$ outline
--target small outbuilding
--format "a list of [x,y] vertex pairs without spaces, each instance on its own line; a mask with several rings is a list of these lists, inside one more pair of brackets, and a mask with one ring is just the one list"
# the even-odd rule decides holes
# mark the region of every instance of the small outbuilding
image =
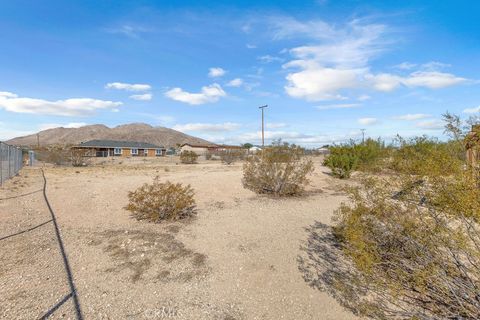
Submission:
[[210,152],[213,152],[217,150],[218,146],[213,144],[197,144],[185,143],[180,146],[180,152],[187,151],[192,151],[196,153],[198,155],[205,155]]
[[89,141],[83,142],[76,146],[72,147],[72,149],[85,151],[85,156],[98,157],[125,157],[129,156],[136,157],[153,157],[164,156],[166,152],[165,147],[143,142],[107,140],[91,140]]

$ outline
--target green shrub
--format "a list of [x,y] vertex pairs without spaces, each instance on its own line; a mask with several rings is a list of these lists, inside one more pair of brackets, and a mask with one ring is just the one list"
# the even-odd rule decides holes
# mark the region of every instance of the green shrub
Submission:
[[248,189],[260,194],[271,194],[277,196],[291,196],[300,194],[304,191],[304,187],[309,183],[307,176],[314,171],[313,162],[304,156],[304,150],[298,146],[286,144],[282,144],[279,142],[265,148],[260,152],[247,158],[243,168],[243,186]]
[[168,181],[164,183],[159,182],[159,177],[156,177],[152,184],[145,184],[136,190],[128,193],[129,204],[124,208],[132,213],[132,216],[139,220],[145,220],[157,223],[163,220],[177,220],[189,217],[195,214],[195,209],[194,192],[190,185],[184,186],[180,183],[175,184]]
[[180,155],[180,159],[181,163],[186,164],[193,164],[197,162],[198,156],[194,151],[182,151]]
[[440,142],[437,140],[423,136],[413,138],[409,140],[399,138],[399,147],[393,152],[391,157],[390,168],[401,173],[417,175],[423,175],[427,174],[430,176],[434,175],[439,176],[452,174],[458,172],[462,169],[463,160],[459,157],[459,153],[457,149],[458,144],[451,142]]
[[390,148],[385,147],[384,141],[379,140],[367,139],[363,144],[357,144],[353,142],[342,145],[330,147],[330,154],[324,159],[324,165],[328,167],[332,170],[332,174],[340,178],[349,178],[352,171],[359,170],[361,171],[372,172],[380,170],[384,164],[385,160],[389,157],[390,152]]
[[[342,205],[336,214],[335,236],[342,252],[357,272],[355,277],[348,282],[354,286],[339,286],[335,289],[337,296],[341,296],[355,307],[356,311],[376,319],[480,319],[480,305],[477,300],[480,284],[480,248],[480,190],[474,174],[469,171],[460,171],[451,176],[437,176],[437,168],[424,166],[418,173],[422,178],[403,173],[383,179],[371,178],[360,182],[361,188],[351,189],[351,203]],[[333,281],[344,281],[344,276]],[[355,301],[351,300],[352,295],[356,297]]]
[[332,170],[332,174],[340,179],[349,178],[352,172],[357,168],[358,164],[358,156],[350,152],[346,152],[345,150],[341,149],[337,149],[332,153],[326,157],[323,164],[328,167]]

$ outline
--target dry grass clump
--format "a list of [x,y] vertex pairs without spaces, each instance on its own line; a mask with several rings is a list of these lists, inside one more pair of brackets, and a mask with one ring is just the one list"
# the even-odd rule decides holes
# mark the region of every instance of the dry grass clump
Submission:
[[70,158],[72,166],[74,167],[89,166],[91,162],[89,157],[87,157],[87,152],[86,150],[78,149],[72,149],[71,152],[71,156]]
[[228,149],[220,152],[220,158],[222,162],[223,163],[229,165],[244,159],[245,154],[244,150],[240,150],[232,149],[234,150]]
[[304,188],[309,182],[307,177],[314,169],[312,161],[304,157],[304,150],[297,146],[278,142],[270,146],[265,148],[260,152],[247,158],[243,168],[243,186],[248,189],[260,194],[271,194],[277,196],[292,196],[301,194],[304,190]]
[[182,151],[180,154],[180,159],[181,163],[186,164],[193,164],[197,162],[198,156],[194,151]]
[[132,216],[139,220],[146,220],[157,223],[163,220],[178,220],[192,216],[196,213],[195,208],[194,192],[190,185],[184,186],[180,183],[172,183],[168,181],[163,183],[156,177],[152,184],[145,184],[136,190],[128,193],[129,204],[124,208],[132,213]]

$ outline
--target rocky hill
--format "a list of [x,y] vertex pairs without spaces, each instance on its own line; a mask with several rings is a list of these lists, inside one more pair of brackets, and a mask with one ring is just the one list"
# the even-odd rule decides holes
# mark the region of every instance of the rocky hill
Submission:
[[[173,147],[179,144],[187,143],[198,144],[212,144],[212,143],[197,137],[191,136],[175,130],[163,127],[154,127],[147,124],[139,123],[120,125],[113,128],[98,124],[85,126],[78,128],[65,128],[61,127],[45,130],[38,133],[40,144],[41,146],[50,145],[65,145],[78,144],[82,142],[94,139],[116,140],[129,141],[146,142],[167,147]],[[21,146],[37,146],[37,133],[31,135],[14,138],[5,142],[9,144]]]

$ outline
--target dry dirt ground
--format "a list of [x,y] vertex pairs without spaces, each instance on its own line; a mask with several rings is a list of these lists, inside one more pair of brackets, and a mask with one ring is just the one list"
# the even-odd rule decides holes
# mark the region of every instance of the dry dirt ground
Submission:
[[[55,213],[72,271],[84,319],[217,319],[221,320],[248,319],[356,319],[353,314],[339,305],[335,299],[308,283],[299,265],[299,259],[308,259],[309,254],[304,249],[310,227],[316,223],[331,224],[331,215],[345,197],[338,189],[339,181],[331,178],[317,157],[311,185],[305,197],[280,200],[257,195],[243,188],[241,164],[227,166],[213,161],[190,165],[178,165],[171,159],[130,162],[107,162],[84,168],[48,167],[44,168],[47,181],[46,194]],[[50,215],[42,194],[43,180],[40,167],[23,168],[20,175],[8,181],[0,189],[0,319],[38,319],[69,294],[70,290]],[[197,217],[189,221],[157,224],[133,220],[124,208],[128,192],[153,179],[157,175],[166,180],[191,184],[195,190],[198,209]],[[51,319],[75,319],[73,300],[69,299],[52,314]]]

